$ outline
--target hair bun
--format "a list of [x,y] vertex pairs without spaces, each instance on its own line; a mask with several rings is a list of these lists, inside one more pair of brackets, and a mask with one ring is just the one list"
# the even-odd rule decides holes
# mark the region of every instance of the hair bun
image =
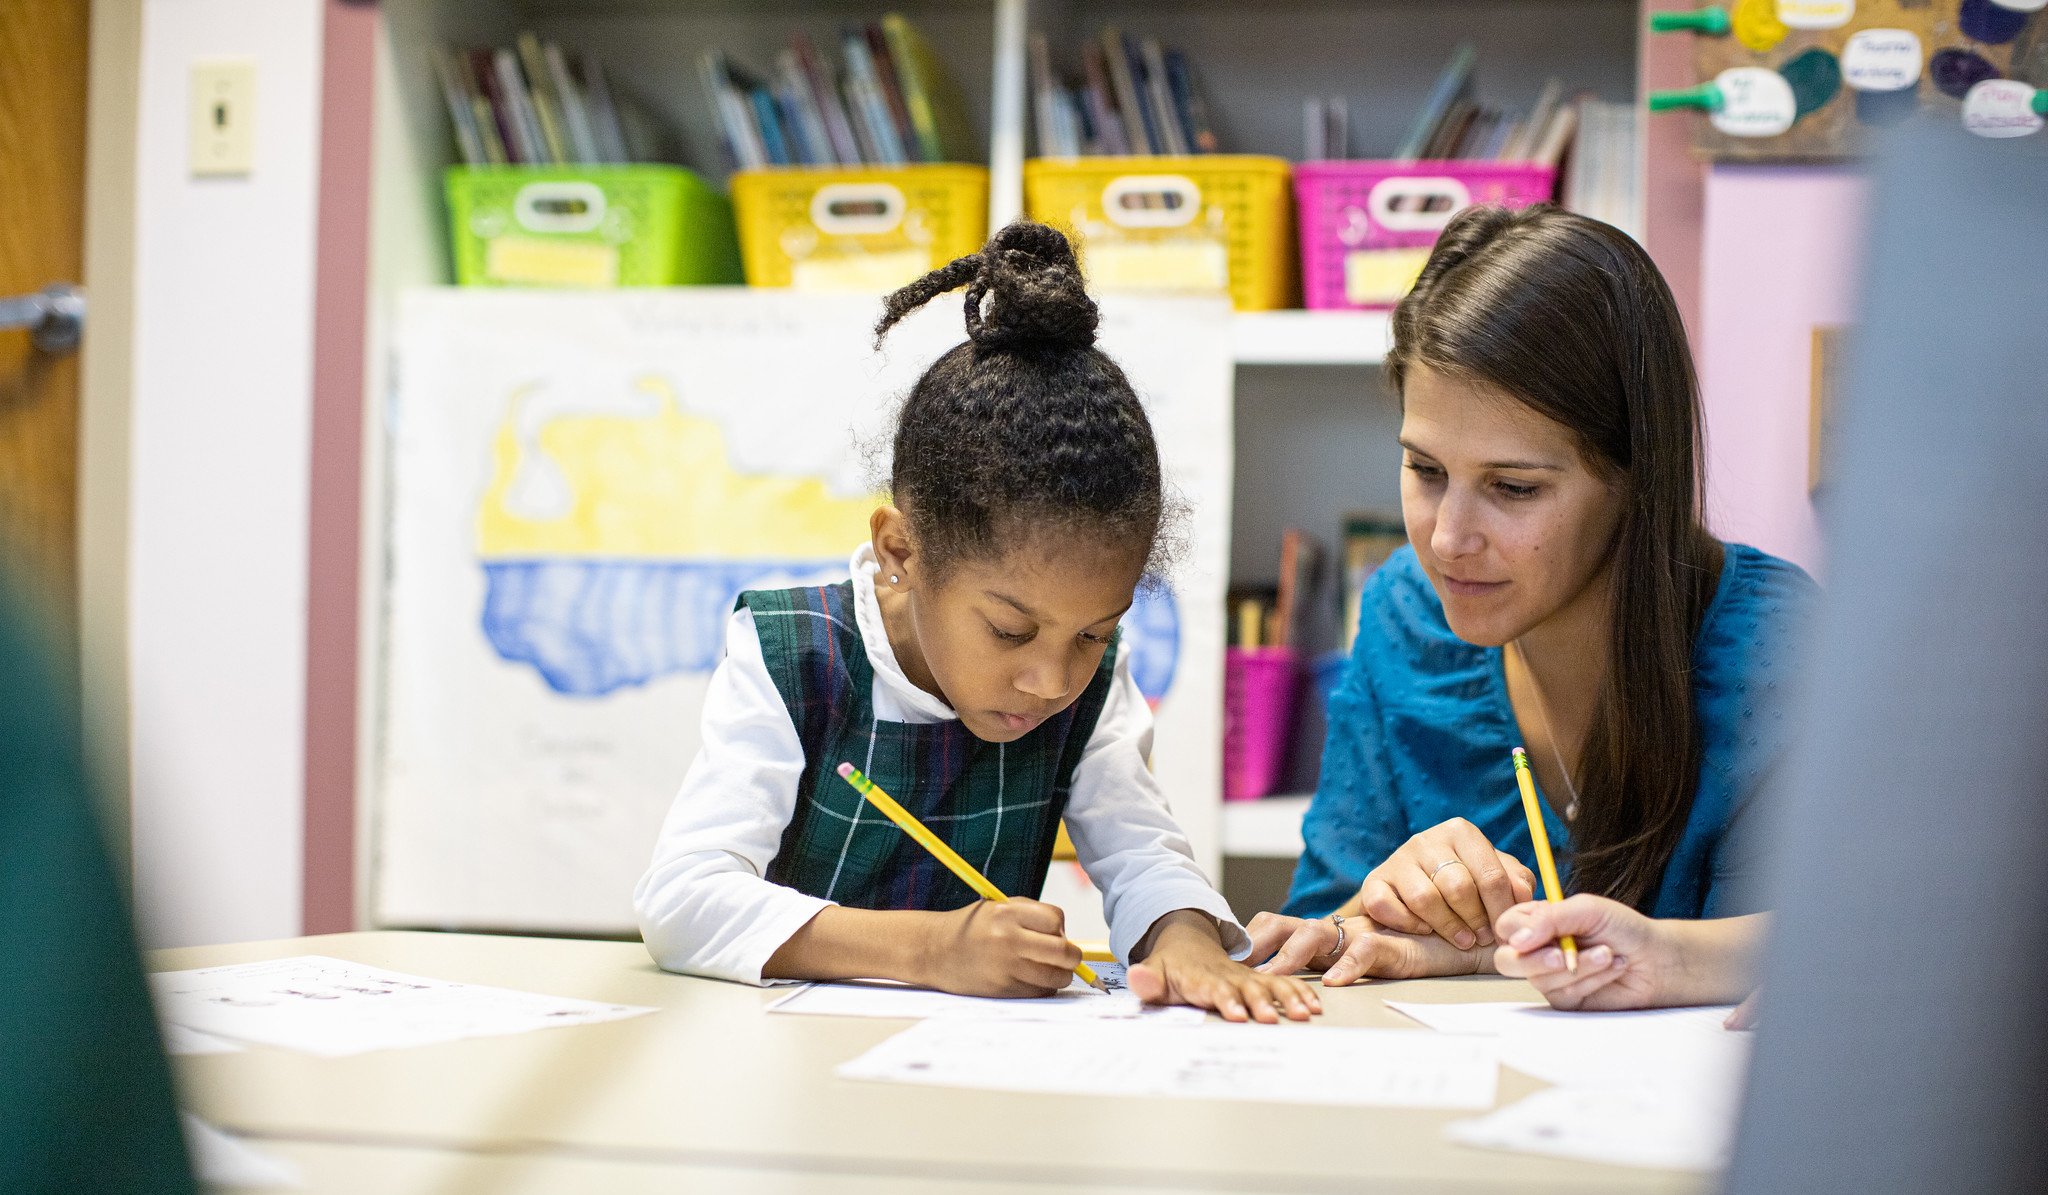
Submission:
[[1078,261],[1069,240],[1057,230],[1041,223],[1015,222],[1001,229],[981,252],[979,268],[967,291],[966,321],[968,333],[977,346],[989,348],[1020,348],[1038,345],[1083,349],[1093,346],[1100,316],[1097,306],[1086,293]]

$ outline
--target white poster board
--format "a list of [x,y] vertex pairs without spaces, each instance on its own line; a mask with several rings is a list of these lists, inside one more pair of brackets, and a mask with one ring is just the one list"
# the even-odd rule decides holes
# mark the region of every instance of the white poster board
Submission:
[[[632,930],[630,890],[649,859],[657,829],[696,750],[702,701],[738,591],[844,577],[849,551],[864,538],[893,407],[931,360],[964,338],[958,297],[943,298],[899,327],[879,354],[870,345],[876,298],[721,288],[587,294],[441,289],[408,292],[401,302],[394,392],[389,409],[388,535],[372,793],[372,920],[380,925],[613,933]],[[1192,507],[1188,551],[1167,593],[1144,598],[1124,625],[1140,681],[1159,711],[1153,765],[1209,873],[1219,864],[1221,682],[1230,513],[1232,368],[1227,304],[1216,298],[1108,299],[1101,342],[1127,371],[1153,418],[1169,480]]]

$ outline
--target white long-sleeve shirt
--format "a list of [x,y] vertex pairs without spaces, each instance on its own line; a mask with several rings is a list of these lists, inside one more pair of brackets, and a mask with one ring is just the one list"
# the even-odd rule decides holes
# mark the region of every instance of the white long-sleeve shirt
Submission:
[[[798,733],[768,671],[751,611],[743,607],[730,616],[726,657],[712,675],[704,708],[702,746],[662,827],[650,868],[637,885],[634,904],[644,939],[657,963],[667,970],[763,984],[762,969],[775,951],[830,902],[764,879],[793,815],[805,761]],[[1200,870],[1147,765],[1153,725],[1150,709],[1132,677],[1127,653],[1119,653],[1109,694],[1073,775],[1065,820],[1080,862],[1103,894],[1113,953],[1123,960],[1161,916],[1180,909],[1196,909],[1215,918],[1234,957],[1249,954],[1249,940],[1219,893]],[[926,725],[958,718],[954,710],[907,679],[890,644],[874,591],[875,558],[871,546],[862,544],[850,561],[857,623],[874,676],[872,702],[876,720]]]

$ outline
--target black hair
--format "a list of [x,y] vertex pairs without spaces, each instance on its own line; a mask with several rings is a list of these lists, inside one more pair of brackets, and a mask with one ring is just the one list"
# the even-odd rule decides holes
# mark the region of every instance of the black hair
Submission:
[[962,257],[891,294],[875,330],[876,346],[898,322],[939,295],[964,286],[967,340],[935,361],[912,388],[896,419],[889,479],[893,500],[904,512],[928,570],[938,575],[962,559],[992,559],[1044,529],[1078,532],[1110,548],[1129,548],[1154,576],[1166,565],[1169,513],[1156,443],[1148,417],[1123,370],[1094,344],[1100,313],[1085,291],[1076,255],[1064,234],[1041,223],[1018,222],[1001,229],[979,253]]

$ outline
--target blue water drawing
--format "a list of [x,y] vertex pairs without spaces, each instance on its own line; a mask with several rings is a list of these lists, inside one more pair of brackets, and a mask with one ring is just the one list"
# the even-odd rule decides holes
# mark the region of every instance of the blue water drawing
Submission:
[[[548,560],[494,560],[483,562],[487,583],[481,626],[494,651],[508,662],[531,665],[551,689],[568,697],[597,698],[671,674],[712,671],[722,656],[726,623],[740,591],[843,580],[844,561],[664,561],[585,559]],[[1179,649],[1178,611],[1172,593],[1161,586],[1143,588],[1122,624],[1136,682],[1155,704],[1171,687]]]

